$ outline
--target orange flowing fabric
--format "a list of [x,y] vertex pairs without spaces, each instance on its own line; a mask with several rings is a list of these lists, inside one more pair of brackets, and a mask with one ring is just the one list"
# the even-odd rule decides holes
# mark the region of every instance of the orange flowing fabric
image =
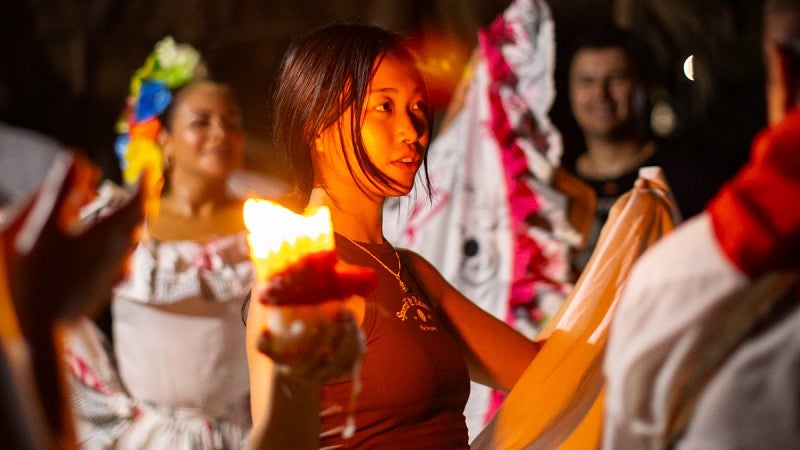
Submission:
[[8,283],[4,244],[0,236],[0,342],[4,342],[14,339],[19,339],[21,336],[19,325],[16,318],[16,313],[14,309]]
[[633,264],[646,249],[676,226],[680,219],[676,204],[659,168],[642,168],[635,186],[614,204],[591,259],[562,307],[536,338],[545,343],[488,425],[472,444],[473,449],[489,448],[496,449],[543,448],[584,449],[601,447],[604,385],[602,370],[603,353],[614,312]]

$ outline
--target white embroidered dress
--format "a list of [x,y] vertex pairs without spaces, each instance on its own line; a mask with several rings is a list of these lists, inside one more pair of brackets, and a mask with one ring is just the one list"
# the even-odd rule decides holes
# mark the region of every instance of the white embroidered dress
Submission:
[[250,427],[248,374],[245,350],[245,330],[240,307],[251,287],[253,274],[244,233],[217,238],[206,244],[184,241],[160,242],[146,238],[137,247],[131,259],[128,277],[115,288],[112,303],[113,354],[109,352],[107,340],[89,320],[80,321],[73,329],[69,341],[67,358],[71,369],[72,407],[76,417],[78,438],[83,448],[184,449],[245,448]]

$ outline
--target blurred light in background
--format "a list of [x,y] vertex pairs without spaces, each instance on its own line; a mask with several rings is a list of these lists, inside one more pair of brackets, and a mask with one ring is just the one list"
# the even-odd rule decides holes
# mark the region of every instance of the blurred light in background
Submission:
[[421,70],[427,79],[431,103],[434,110],[444,109],[448,104],[455,88],[461,77],[472,50],[472,45],[444,32],[424,31],[415,35],[412,41],[421,58]]
[[659,101],[654,104],[651,112],[650,123],[652,131],[661,137],[670,135],[675,129],[677,119],[674,110],[668,101]]
[[694,55],[689,55],[685,60],[683,64],[683,68],[684,74],[689,81],[694,81]]

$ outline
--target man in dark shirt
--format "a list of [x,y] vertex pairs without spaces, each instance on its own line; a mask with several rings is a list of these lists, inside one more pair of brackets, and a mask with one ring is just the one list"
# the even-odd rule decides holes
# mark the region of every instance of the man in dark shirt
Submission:
[[582,270],[592,253],[611,206],[621,195],[632,188],[642,166],[660,166],[663,170],[683,216],[688,217],[698,213],[714,191],[703,174],[704,164],[690,154],[690,149],[655,140],[650,128],[650,73],[646,66],[648,48],[642,39],[631,32],[613,27],[603,27],[586,32],[577,39],[569,70],[569,96],[572,113],[583,135],[586,150],[571,161],[565,157],[565,167],[593,188],[597,198],[595,219],[586,238],[583,250],[576,256],[574,264],[578,270]]

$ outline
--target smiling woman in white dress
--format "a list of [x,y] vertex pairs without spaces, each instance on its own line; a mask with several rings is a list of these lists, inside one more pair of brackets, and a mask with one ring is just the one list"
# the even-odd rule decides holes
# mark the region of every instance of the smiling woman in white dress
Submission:
[[[225,187],[229,174],[242,165],[244,140],[239,109],[228,87],[208,79],[197,51],[166,38],[157,44],[156,50],[131,81],[132,90],[117,147],[126,181],[135,183],[144,167],[163,176],[163,185],[153,189],[147,216],[140,241],[132,257],[125,279],[115,288],[112,303],[113,353],[108,350],[107,341],[87,319],[77,324],[71,337],[67,359],[71,368],[72,404],[80,444],[86,448],[168,448],[173,449],[244,448],[250,428],[248,375],[245,351],[245,331],[240,312],[242,301],[250,289],[253,277],[245,239],[240,202],[227,196]],[[117,194],[105,195],[99,198],[113,198]]]

